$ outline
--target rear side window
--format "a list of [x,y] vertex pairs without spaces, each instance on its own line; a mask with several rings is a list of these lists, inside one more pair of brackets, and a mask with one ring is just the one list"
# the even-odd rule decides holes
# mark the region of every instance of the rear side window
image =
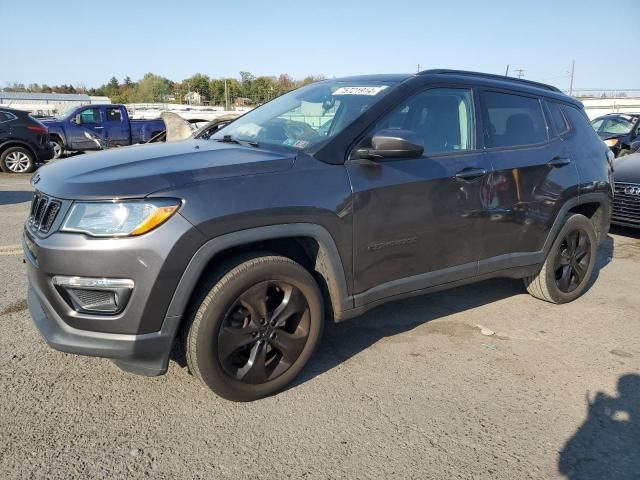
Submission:
[[555,102],[547,102],[551,118],[550,119],[551,123],[556,135],[561,135],[565,133],[569,130],[569,126],[563,114],[559,104]]
[[120,122],[121,120],[121,112],[119,108],[107,108],[106,111],[106,118],[107,122]]
[[565,105],[562,105],[562,109],[564,114],[574,129],[578,130],[582,129],[587,132],[594,132],[593,128],[584,110],[578,109],[578,108]]
[[16,116],[8,112],[4,111],[0,111],[0,123],[8,122],[17,118]]
[[535,98],[496,92],[485,92],[484,96],[487,113],[489,132],[489,147],[503,147],[535,144],[545,142],[548,138],[540,101]]

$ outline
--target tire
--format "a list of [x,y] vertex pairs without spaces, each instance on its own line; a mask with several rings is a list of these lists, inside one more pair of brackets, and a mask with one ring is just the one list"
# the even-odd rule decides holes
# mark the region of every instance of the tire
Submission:
[[60,158],[63,156],[65,149],[64,150],[64,145],[61,139],[57,137],[53,137],[51,140],[52,143],[54,143],[54,154],[51,160],[55,160]]
[[10,147],[4,151],[0,157],[0,169],[6,173],[29,173],[34,170],[35,162],[35,158],[32,152],[23,147]]
[[590,220],[581,214],[571,214],[566,220],[551,248],[541,269],[537,274],[524,278],[525,285],[529,293],[536,298],[549,302],[559,304],[570,302],[581,296],[589,287],[596,260],[597,246],[597,236],[594,226]]
[[204,384],[221,397],[235,401],[252,401],[272,394],[282,389],[298,375],[314,352],[322,333],[324,320],[324,310],[321,292],[315,280],[307,270],[289,258],[266,254],[267,255],[240,258],[228,265],[223,272],[204,284],[203,292],[196,301],[185,332],[184,346],[188,369]]

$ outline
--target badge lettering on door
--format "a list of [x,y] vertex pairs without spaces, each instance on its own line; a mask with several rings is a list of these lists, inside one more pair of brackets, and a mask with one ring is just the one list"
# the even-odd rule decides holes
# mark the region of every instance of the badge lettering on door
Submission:
[[416,237],[409,237],[405,238],[387,241],[373,243],[368,246],[368,251],[376,251],[384,248],[415,244],[418,238]]

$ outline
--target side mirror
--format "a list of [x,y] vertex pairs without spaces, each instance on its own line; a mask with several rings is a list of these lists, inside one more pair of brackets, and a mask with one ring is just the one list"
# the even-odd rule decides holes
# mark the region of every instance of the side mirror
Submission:
[[76,114],[73,120],[73,123],[80,125],[81,123],[81,116],[80,114]]
[[417,133],[409,130],[389,129],[385,129],[377,132],[373,135],[371,142],[371,148],[359,148],[357,151],[358,158],[372,159],[397,158],[420,158],[424,150],[423,141]]

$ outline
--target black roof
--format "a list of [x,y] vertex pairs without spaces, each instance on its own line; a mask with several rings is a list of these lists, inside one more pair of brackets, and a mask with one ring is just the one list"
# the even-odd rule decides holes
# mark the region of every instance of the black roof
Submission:
[[453,80],[463,82],[472,78],[479,84],[487,86],[501,87],[506,89],[513,88],[526,92],[539,95],[543,95],[563,101],[572,103],[582,108],[582,103],[578,100],[565,94],[556,87],[542,83],[529,80],[487,73],[458,70],[448,69],[429,69],[413,74],[385,74],[353,76],[335,79],[338,81],[372,81],[400,83],[411,78],[422,78],[427,82],[429,78],[440,77],[445,77],[449,80]]

